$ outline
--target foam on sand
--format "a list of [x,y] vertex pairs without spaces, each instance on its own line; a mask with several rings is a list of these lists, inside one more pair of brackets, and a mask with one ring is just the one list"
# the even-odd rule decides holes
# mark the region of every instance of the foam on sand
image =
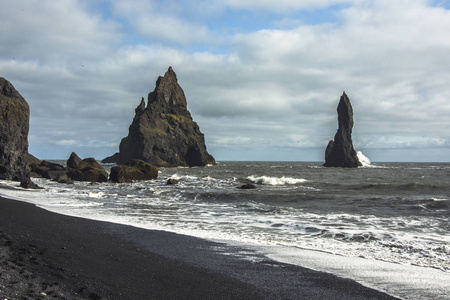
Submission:
[[372,260],[359,257],[348,257],[322,252],[291,247],[275,246],[267,247],[263,250],[268,257],[277,261],[297,265],[319,271],[331,273],[341,277],[348,278],[358,282],[368,287],[385,292],[391,295],[405,299],[417,300],[422,299],[449,299],[450,291],[450,272],[445,272],[437,269],[427,268],[416,266],[392,263],[376,260]]

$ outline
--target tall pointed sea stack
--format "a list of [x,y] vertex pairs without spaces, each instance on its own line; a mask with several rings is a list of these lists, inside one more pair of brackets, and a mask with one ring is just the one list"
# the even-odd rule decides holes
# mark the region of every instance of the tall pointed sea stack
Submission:
[[103,162],[125,163],[132,159],[139,159],[160,167],[190,166],[203,166],[209,164],[215,164],[214,158],[207,152],[203,134],[187,109],[187,103],[184,92],[178,83],[175,73],[170,66],[165,75],[158,78],[155,90],[148,95],[148,103],[146,108],[144,98],[135,110],[136,114],[130,127],[128,136],[122,139],[119,148],[119,153],[107,158]]
[[325,152],[325,160],[324,167],[345,167],[350,168],[362,166],[353,147],[351,135],[353,126],[353,110],[349,99],[345,92],[344,92],[340,99],[337,109],[338,115],[338,129],[333,140],[329,142]]
[[30,111],[28,104],[25,100],[9,81],[4,78],[0,77],[0,179],[20,181],[23,187],[33,187],[30,178],[28,167],[28,142],[29,120]]

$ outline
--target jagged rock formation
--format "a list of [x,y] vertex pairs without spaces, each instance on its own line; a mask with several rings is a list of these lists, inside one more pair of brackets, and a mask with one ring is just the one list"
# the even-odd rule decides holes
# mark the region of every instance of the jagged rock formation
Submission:
[[38,187],[31,182],[28,167],[28,142],[29,120],[30,111],[28,104],[11,83],[4,78],[0,77],[0,179],[12,180],[21,182],[21,186],[27,188],[33,188]]
[[31,177],[40,178],[45,178],[62,183],[74,183],[67,175],[67,168],[59,164],[50,162],[44,160],[40,161],[36,160],[30,163],[31,173]]
[[76,153],[72,152],[71,156],[69,158],[66,163],[68,169],[67,176],[73,180],[77,181],[100,182],[106,182],[108,179],[108,174],[104,168],[93,158],[86,158],[82,160]]
[[82,160],[76,153],[73,152],[66,163],[67,167],[59,164],[46,161],[45,160],[41,161],[34,157],[29,158],[29,161],[32,177],[45,178],[62,183],[67,183],[71,184],[75,181],[102,182],[106,182],[108,179],[108,174],[104,168],[93,158],[86,158]]
[[136,114],[129,128],[129,134],[121,141],[118,153],[103,160],[104,163],[118,163],[122,164],[132,159],[139,159],[159,167],[192,166],[203,166],[207,164],[215,164],[214,158],[207,152],[203,135],[198,126],[193,120],[191,115],[187,108],[187,103],[184,92],[178,83],[175,73],[170,66],[164,77],[160,76],[157,81],[155,90],[149,94],[147,108],[143,98],[135,110]]
[[340,99],[337,109],[338,115],[338,129],[335,135],[334,140],[330,140],[325,152],[325,160],[324,167],[355,167],[362,166],[353,147],[351,135],[353,126],[353,110],[349,99],[345,92],[344,92]]

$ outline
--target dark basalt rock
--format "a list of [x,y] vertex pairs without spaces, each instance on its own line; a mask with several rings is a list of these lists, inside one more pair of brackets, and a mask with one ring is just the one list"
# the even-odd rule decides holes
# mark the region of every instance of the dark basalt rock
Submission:
[[131,160],[125,164],[115,166],[111,168],[110,180],[117,183],[131,182],[135,181],[148,180],[152,180],[157,179],[158,175],[158,168],[152,165],[141,160],[133,159],[135,160]]
[[349,99],[345,92],[344,92],[340,99],[337,110],[338,114],[338,129],[333,141],[332,139],[328,144],[325,153],[325,162],[322,166],[329,167],[345,167],[350,168],[362,166],[353,147],[351,135],[353,126],[353,110]]
[[117,163],[122,164],[132,159],[139,159],[160,167],[191,166],[204,166],[208,164],[215,164],[214,158],[207,152],[203,135],[198,126],[193,120],[191,115],[187,108],[187,101],[183,90],[178,83],[176,74],[170,67],[163,77],[158,77],[155,90],[148,95],[148,103],[146,108],[144,98],[135,110],[136,114],[129,128],[129,134],[120,143],[119,152],[103,160],[104,163]]
[[120,155],[117,151],[117,153],[102,160],[102,163],[108,164],[111,163],[118,163],[120,160]]
[[62,166],[58,164],[50,163],[46,161],[43,161],[39,166],[38,168],[33,169],[34,172],[41,175],[41,177],[49,179],[56,181],[60,181],[59,180],[62,176],[66,176],[67,170]]
[[101,170],[89,167],[80,170],[76,169],[73,169],[67,172],[67,176],[71,179],[75,181],[99,182],[107,182],[108,178],[108,176],[104,174]]
[[167,185],[174,185],[179,183],[179,181],[175,179],[171,178],[170,177],[167,181]]
[[31,170],[31,166],[35,165],[39,165],[41,162],[41,160],[40,160],[31,154],[28,154],[27,159],[28,165],[30,170]]
[[75,181],[102,182],[106,182],[108,179],[108,174],[104,168],[93,158],[87,158],[82,160],[76,153],[73,152],[67,161],[67,168],[59,164],[46,161],[45,160],[41,161],[34,157],[29,157],[29,165],[32,177],[45,178],[62,183],[66,183],[71,184]]
[[88,158],[82,159],[74,152],[72,152],[71,155],[67,161],[67,167],[73,169],[81,170],[87,168],[92,168],[100,170],[107,177],[107,173],[105,169],[98,163],[96,159],[92,158]]
[[26,180],[21,181],[20,187],[21,186],[22,188],[29,189],[43,189],[33,182],[32,182],[30,178],[29,178]]
[[29,172],[30,172],[30,177],[38,178],[42,177],[41,175],[33,171],[36,169],[40,166],[41,162],[41,160],[30,154],[28,154],[27,160]]
[[80,170],[84,168],[89,167],[90,165],[82,160],[75,152],[72,152],[69,158],[66,163],[67,167],[70,168]]
[[248,184],[245,184],[241,186],[240,186],[237,188],[244,189],[256,189],[256,185],[250,183],[246,183]]
[[28,142],[29,120],[30,112],[28,104],[25,100],[9,81],[4,78],[0,77],[0,179],[20,181],[23,187],[33,187],[28,166]]
[[101,182],[106,182],[108,179],[108,174],[104,168],[93,158],[86,158],[82,160],[76,153],[73,152],[67,161],[67,166],[69,170],[66,175],[73,180],[78,181]]
[[36,158],[33,157],[31,160],[29,157],[29,165],[31,169],[31,177],[40,178],[45,178],[62,183],[73,183],[73,180],[67,176],[68,169],[60,164],[49,162],[44,160],[40,161]]

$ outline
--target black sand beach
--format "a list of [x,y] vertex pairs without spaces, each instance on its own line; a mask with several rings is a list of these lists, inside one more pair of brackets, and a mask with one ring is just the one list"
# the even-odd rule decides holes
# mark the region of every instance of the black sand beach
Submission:
[[[0,198],[0,299],[278,299],[396,299],[385,294],[363,286],[355,282],[332,275],[269,260],[256,254],[241,255],[244,249],[182,235],[159,231],[146,230],[133,227],[66,216],[49,212],[27,203]],[[252,260],[242,258],[245,256],[256,258]]]

